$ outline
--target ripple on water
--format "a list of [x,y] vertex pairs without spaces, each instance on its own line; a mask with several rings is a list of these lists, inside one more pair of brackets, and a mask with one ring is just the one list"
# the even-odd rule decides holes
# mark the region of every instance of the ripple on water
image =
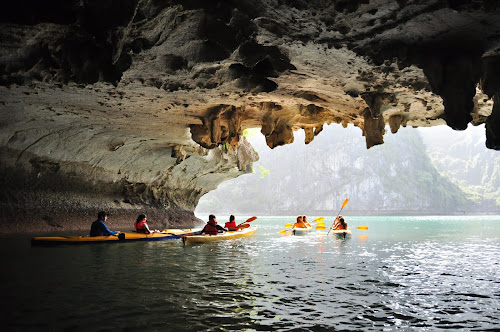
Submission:
[[[449,233],[448,222],[459,225],[460,221],[443,218],[420,220],[410,217],[400,220],[391,217],[386,220],[369,218],[363,219],[351,218],[353,223],[369,225],[368,238],[359,239],[354,233],[351,240],[337,240],[323,235],[283,236],[277,232],[282,228],[283,220],[262,227],[254,238],[195,246],[184,246],[178,241],[50,248],[17,248],[11,243],[3,252],[15,251],[16,260],[7,260],[2,271],[2,293],[8,304],[5,309],[6,325],[13,330],[96,330],[107,329],[203,331],[227,330],[320,331],[336,330],[365,331],[400,330],[493,330],[499,326],[498,305],[500,301],[498,250],[498,227],[492,224],[484,224],[487,235]],[[431,233],[425,223],[437,223],[445,233],[435,229]],[[258,222],[272,223],[272,219],[263,220]]]

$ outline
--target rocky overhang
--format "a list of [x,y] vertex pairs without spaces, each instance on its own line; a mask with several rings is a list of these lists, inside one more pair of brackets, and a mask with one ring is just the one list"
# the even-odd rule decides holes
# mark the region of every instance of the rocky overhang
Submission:
[[248,172],[258,157],[243,136],[245,128],[260,128],[270,148],[293,142],[293,131],[304,130],[307,144],[330,123],[352,124],[362,129],[368,148],[382,143],[387,125],[394,134],[402,126],[425,126],[446,125],[461,131],[469,124],[486,124],[485,145],[500,151],[500,4],[496,1],[343,0],[333,1],[270,0],[214,1],[26,1],[8,2],[0,15],[0,200],[2,232],[87,229],[99,210],[111,211],[110,226],[129,230],[138,213],[148,213],[154,228],[201,223],[192,213],[200,197],[226,180]]

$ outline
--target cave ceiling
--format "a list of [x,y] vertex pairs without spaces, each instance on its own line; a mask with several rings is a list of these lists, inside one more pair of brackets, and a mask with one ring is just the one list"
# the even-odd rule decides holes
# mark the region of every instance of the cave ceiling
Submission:
[[[455,129],[464,130],[469,123],[480,124],[490,121],[487,147],[498,149],[498,115],[492,115],[494,95],[499,92],[498,71],[500,24],[500,5],[495,1],[238,1],[130,1],[118,1],[69,3],[57,1],[10,4],[11,11],[3,12],[0,57],[2,105],[8,107],[19,102],[39,109],[42,122],[50,119],[56,125],[67,120],[83,126],[106,122],[106,128],[112,132],[134,131],[138,134],[167,135],[175,143],[191,139],[207,148],[237,141],[244,128],[261,127],[270,148],[293,141],[292,130],[305,129],[308,142],[328,123],[354,124],[362,129],[369,147],[383,142],[382,135],[386,124],[395,133],[400,126],[428,126],[446,124]],[[190,133],[181,128],[190,127]]]
[[[446,125],[462,131],[470,124],[485,124],[485,143],[488,148],[500,150],[500,4],[496,1],[344,0],[330,1],[274,0],[206,1],[111,0],[107,1],[10,1],[0,15],[0,141],[4,159],[12,155],[13,166],[29,154],[32,169],[34,157],[93,164],[112,171],[118,179],[124,171],[137,183],[158,181],[157,169],[127,169],[132,160],[138,165],[146,154],[169,154],[165,164],[177,165],[194,154],[207,156],[214,147],[238,148],[244,128],[260,128],[270,148],[293,142],[293,131],[304,129],[307,144],[322,131],[323,126],[333,123],[358,126],[368,148],[382,143],[386,126],[395,134],[401,126],[425,126]],[[129,160],[105,157],[103,152],[123,151]],[[245,162],[238,171],[248,167]]]

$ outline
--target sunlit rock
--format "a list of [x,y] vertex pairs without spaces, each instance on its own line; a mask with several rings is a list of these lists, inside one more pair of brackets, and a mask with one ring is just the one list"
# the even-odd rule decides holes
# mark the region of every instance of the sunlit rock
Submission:
[[318,2],[262,0],[224,1],[147,1],[128,0],[97,2],[9,2],[0,15],[0,133],[2,197],[3,221],[29,208],[33,215],[47,215],[39,225],[59,225],[64,228],[87,222],[100,208],[116,211],[115,217],[128,226],[134,214],[146,209],[162,224],[198,222],[192,212],[200,197],[223,181],[247,172],[249,160],[256,159],[248,146],[241,150],[243,130],[260,127],[268,146],[272,148],[293,142],[293,132],[304,128],[308,144],[330,123],[352,124],[362,129],[368,148],[383,143],[384,125],[388,123],[393,133],[401,126],[430,126],[446,124],[454,129],[463,130],[469,123],[486,125],[485,143],[488,148],[500,150],[500,130],[498,110],[499,80],[500,5],[494,1],[344,1]]

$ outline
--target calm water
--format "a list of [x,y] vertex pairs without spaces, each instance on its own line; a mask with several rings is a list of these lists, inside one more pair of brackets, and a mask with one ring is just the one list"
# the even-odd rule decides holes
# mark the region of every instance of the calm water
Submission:
[[1,331],[30,331],[67,330],[86,331],[101,330],[214,331],[218,330],[281,331],[304,331],[343,330],[360,331],[405,330],[434,331],[443,329],[472,331],[497,330],[500,326],[500,216],[426,217],[346,217],[350,226],[369,225],[369,231],[353,230],[352,239],[340,240],[325,236],[326,232],[314,232],[305,236],[282,235],[278,232],[294,218],[261,217],[252,223],[260,228],[254,238],[184,247],[180,241],[104,244],[50,247],[32,247],[26,238],[2,239],[3,265],[1,275]]

